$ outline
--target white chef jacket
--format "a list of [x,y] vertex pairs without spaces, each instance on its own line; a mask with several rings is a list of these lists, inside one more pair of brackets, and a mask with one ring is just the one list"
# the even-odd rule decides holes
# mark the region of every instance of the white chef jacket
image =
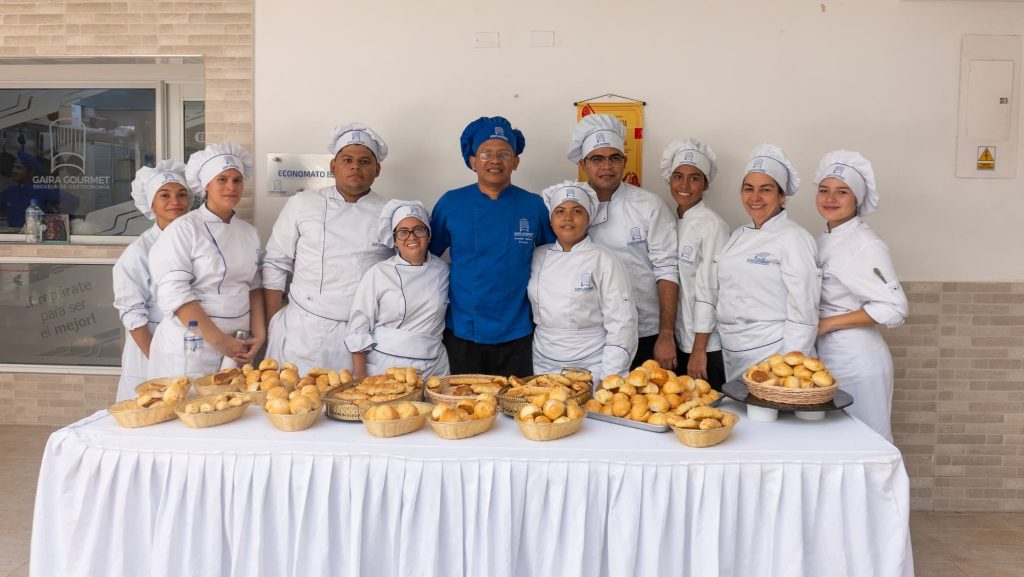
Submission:
[[632,290],[625,267],[611,252],[586,237],[566,253],[557,242],[534,249],[527,292],[536,326],[533,338],[533,363],[535,373],[560,372],[564,366],[586,367],[593,374],[595,384],[610,374],[626,375],[637,346],[637,312],[631,297]]
[[448,302],[449,266],[445,261],[428,253],[426,261],[420,266],[410,264],[397,254],[373,266],[362,278],[356,290],[352,304],[345,344],[350,352],[367,351],[367,374],[380,374],[392,367],[413,366],[421,370],[424,376],[444,376],[450,373],[447,353],[442,341]]
[[[890,327],[900,326],[908,313],[908,301],[897,278],[886,243],[858,216],[817,238],[818,256],[822,273],[820,312],[822,319],[863,309],[878,323]],[[855,403],[846,410],[887,438],[892,441],[890,418],[893,384],[893,362],[889,351],[876,326],[836,330],[820,336],[817,343],[818,353],[839,382],[840,386],[854,397]]]
[[148,360],[129,332],[146,325],[151,335],[164,316],[156,303],[156,288],[149,270],[149,251],[161,233],[160,227],[154,224],[129,245],[125,249],[114,265],[113,274],[114,307],[118,310],[120,319],[126,330],[124,347],[122,355],[122,370],[115,401],[120,401],[135,397],[134,387],[148,378]]
[[638,315],[638,332],[640,337],[657,335],[659,331],[659,303],[656,282],[662,279],[678,284],[676,222],[675,217],[661,198],[646,190],[623,182],[612,196],[610,201],[601,203],[596,216],[592,220],[588,233],[594,242],[606,248],[624,264],[632,286],[632,292]]
[[[149,378],[185,375],[183,338],[186,329],[174,313],[184,304],[196,300],[213,322],[228,335],[240,329],[249,330],[250,291],[260,288],[261,253],[258,232],[254,226],[235,215],[226,224],[204,205],[180,217],[167,226],[150,251],[150,269],[157,286],[157,302],[164,316],[154,335],[149,364]],[[211,344],[205,344],[203,356],[203,374],[210,374],[219,369],[223,357]]]
[[351,358],[344,345],[352,300],[361,277],[374,265],[392,256],[395,252],[380,242],[378,230],[380,216],[387,199],[371,191],[351,204],[332,186],[301,192],[288,200],[278,217],[267,245],[263,271],[263,284],[266,289],[285,290],[289,273],[293,276],[288,289],[288,304],[270,320],[267,356],[297,364],[303,373],[315,367],[327,367],[339,370],[351,367]]
[[751,223],[737,228],[715,261],[718,300],[716,309],[727,380],[735,380],[748,368],[773,354],[800,351],[806,354],[813,354],[817,330],[821,276],[816,261],[817,247],[812,236],[797,224],[789,220],[787,211],[783,210],[756,229]]
[[728,224],[702,201],[687,210],[677,222],[678,254],[678,268],[680,280],[679,300],[676,325],[676,344],[683,352],[692,353],[696,333],[709,333],[707,352],[721,350],[721,344],[717,329],[716,311],[717,293],[710,289],[713,285],[714,259],[721,251],[730,236]]

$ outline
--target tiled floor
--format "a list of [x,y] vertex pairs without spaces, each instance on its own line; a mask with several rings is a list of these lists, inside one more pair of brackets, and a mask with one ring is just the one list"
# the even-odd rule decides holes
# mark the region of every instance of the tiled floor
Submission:
[[[945,513],[916,512],[911,514],[911,528],[917,577],[1024,577],[1024,513],[995,514]],[[39,426],[0,426],[0,452],[5,458],[0,474],[0,533],[0,577],[27,576],[32,513],[39,465],[46,440],[54,428]]]

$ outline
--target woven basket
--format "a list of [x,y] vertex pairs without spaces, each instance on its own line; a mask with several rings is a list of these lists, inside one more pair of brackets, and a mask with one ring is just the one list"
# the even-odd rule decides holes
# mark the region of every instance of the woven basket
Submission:
[[496,419],[497,414],[483,419],[450,423],[446,422],[437,422],[432,419],[428,419],[433,429],[441,438],[452,440],[468,438],[485,432],[491,428]]
[[[371,436],[382,438],[401,436],[421,429],[430,415],[432,405],[428,403],[413,402],[419,412],[417,416],[401,419],[384,421],[368,420],[362,420]],[[374,405],[367,405],[360,410],[360,416],[364,415],[366,411]],[[397,405],[403,401],[392,401],[384,404]]]
[[[496,395],[500,411],[507,416],[515,417],[519,412],[523,406],[530,403],[529,397],[511,397],[501,394],[509,387],[505,387],[499,395]],[[582,407],[584,403],[592,397],[592,390],[586,389],[570,396],[567,400],[576,400],[578,405]],[[523,379],[527,384],[538,376],[531,376]]]
[[296,415],[284,415],[267,413],[264,411],[270,421],[277,429],[287,432],[292,432],[304,430],[310,428],[315,422],[321,413],[321,410],[316,409],[307,413]]
[[117,421],[119,425],[129,428],[143,427],[171,420],[175,418],[175,404],[162,404],[148,408],[132,409],[126,409],[125,404],[129,401],[123,401],[109,406],[108,411]]
[[326,390],[322,396],[325,406],[326,415],[331,418],[339,420],[352,421],[361,421],[360,415],[363,409],[376,404],[405,401],[421,401],[423,397],[423,388],[418,388],[407,394],[386,401],[365,403],[358,405],[352,402],[334,397],[334,393],[355,387],[361,380],[355,380],[346,385],[342,385]]
[[[719,444],[729,436],[735,424],[716,429],[708,430],[690,429],[671,427],[680,442],[690,447],[699,448],[707,447]],[[735,414],[727,411],[722,412],[736,416]]]
[[[138,395],[155,390],[164,390],[168,385],[182,377],[166,377],[162,378],[151,379],[143,382],[136,386],[134,390]],[[185,397],[187,398],[192,385],[191,380],[185,390]]]
[[213,375],[207,375],[202,377],[198,378],[193,381],[193,385],[200,396],[214,396],[229,392],[235,392],[239,389],[238,385],[227,384],[223,385],[213,385]]
[[467,399],[475,399],[480,395],[476,393],[468,395],[455,395],[450,393],[457,385],[450,385],[450,378],[456,377],[499,378],[493,375],[475,374],[461,374],[459,375],[450,375],[441,378],[441,386],[437,389],[432,389],[426,388],[425,393],[427,398],[434,403],[445,403],[454,405],[459,401]]
[[818,405],[832,401],[839,386],[838,379],[831,387],[795,388],[787,388],[760,384],[744,377],[743,380],[752,395],[761,399],[771,402],[792,405]]
[[191,403],[199,403],[213,401],[216,397],[212,396],[210,397],[202,397],[185,401],[179,402],[175,408],[175,412],[177,416],[187,427],[194,428],[203,428],[216,426],[237,420],[245,413],[251,403],[247,402],[235,407],[209,413],[185,413],[185,406]]
[[581,427],[585,419],[581,418],[561,423],[530,423],[522,421],[517,415],[515,420],[520,430],[525,437],[534,441],[545,441],[559,439],[576,433]]

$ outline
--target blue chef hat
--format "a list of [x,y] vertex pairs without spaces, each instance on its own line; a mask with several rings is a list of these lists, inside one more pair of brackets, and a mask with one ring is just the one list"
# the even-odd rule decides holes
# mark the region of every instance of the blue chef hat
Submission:
[[504,140],[510,145],[517,156],[521,154],[525,147],[525,138],[522,132],[513,128],[509,121],[503,117],[498,116],[494,117],[481,117],[467,125],[460,137],[461,150],[466,166],[472,169],[469,158],[475,154],[480,145],[488,140],[495,139]]
[[39,173],[43,171],[43,166],[36,157],[28,153],[19,150],[17,153],[17,162],[30,170],[34,173]]

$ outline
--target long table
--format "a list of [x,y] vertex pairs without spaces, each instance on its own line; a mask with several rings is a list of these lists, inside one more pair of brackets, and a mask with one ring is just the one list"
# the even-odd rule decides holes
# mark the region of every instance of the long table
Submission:
[[460,441],[442,440],[429,428],[394,439],[372,439],[360,423],[340,423],[323,418],[307,431],[287,433],[273,429],[259,408],[250,408],[241,420],[215,428],[189,429],[176,420],[140,429],[122,429],[104,410],[56,432],[48,440],[39,477],[31,550],[32,576],[303,576],[307,575],[498,576],[525,575],[571,577],[654,575],[788,576],[913,576],[909,531],[909,482],[899,451],[859,421],[837,411],[820,422],[799,421],[790,414],[771,424],[746,420],[742,405],[724,404],[742,417],[729,439],[713,448],[693,449],[680,444],[672,433],[656,434],[589,419],[578,434],[544,444],[524,439],[511,419],[501,416],[489,432]]

